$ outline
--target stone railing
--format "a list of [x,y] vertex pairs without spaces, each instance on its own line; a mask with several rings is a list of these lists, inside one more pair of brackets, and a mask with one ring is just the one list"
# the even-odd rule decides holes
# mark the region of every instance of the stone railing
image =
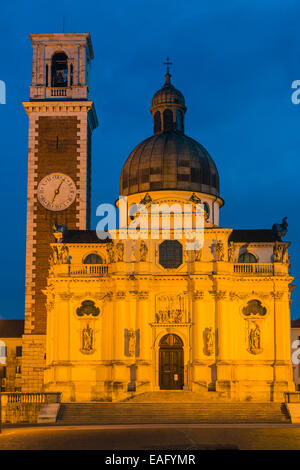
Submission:
[[81,276],[94,277],[103,276],[108,274],[108,266],[99,264],[62,264],[54,266],[54,274],[58,276]]
[[268,263],[264,264],[260,263],[237,263],[233,265],[233,270],[234,274],[244,275],[249,276],[273,276],[274,274],[274,267],[273,263]]
[[1,412],[1,419],[2,423],[7,423],[11,424],[20,423],[36,423],[38,418],[39,413],[43,405],[46,404],[61,403],[61,392],[51,392],[47,393],[39,392],[34,393],[12,392],[0,392]]
[[68,95],[68,89],[66,88],[52,88],[54,87],[50,88],[51,97],[67,97]]

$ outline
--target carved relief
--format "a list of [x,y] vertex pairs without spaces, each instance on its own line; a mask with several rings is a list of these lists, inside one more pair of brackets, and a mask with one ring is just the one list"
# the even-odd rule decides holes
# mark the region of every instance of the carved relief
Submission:
[[63,244],[52,245],[52,252],[49,258],[49,262],[50,266],[51,267],[58,264],[66,264],[70,262],[69,249],[67,245]]
[[194,261],[196,262],[200,262],[202,258],[202,246],[201,248],[195,249],[194,252]]
[[136,346],[136,333],[134,329],[129,329],[128,331],[127,329],[127,334],[128,352],[128,356],[133,357],[135,356]]
[[171,296],[173,295],[162,295],[157,298],[156,305],[156,319],[157,323],[180,323],[184,321],[184,299],[183,295]]
[[203,334],[204,338],[204,353],[207,355],[211,355],[214,353],[215,345],[215,335],[213,330],[212,327],[210,327],[205,329]]

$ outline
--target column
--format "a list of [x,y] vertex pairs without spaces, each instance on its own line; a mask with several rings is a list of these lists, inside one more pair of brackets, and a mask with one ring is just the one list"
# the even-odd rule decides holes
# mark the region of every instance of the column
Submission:
[[137,392],[140,393],[143,391],[150,390],[152,377],[151,371],[152,363],[152,329],[150,324],[151,320],[151,313],[149,297],[149,291],[139,291],[137,297],[136,328],[139,342],[138,347],[138,354],[136,359],[137,371]]

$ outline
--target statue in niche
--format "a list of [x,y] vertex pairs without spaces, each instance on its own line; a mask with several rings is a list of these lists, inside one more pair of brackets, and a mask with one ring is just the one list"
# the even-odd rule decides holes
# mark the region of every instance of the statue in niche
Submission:
[[135,329],[129,329],[127,333],[128,349],[128,354],[130,357],[134,357],[135,356],[136,346],[136,332],[133,330]]
[[261,334],[259,326],[257,323],[252,323],[249,333],[249,351],[252,353],[256,354],[262,351],[261,346]]
[[148,252],[148,248],[144,240],[141,240],[140,247],[140,260],[141,262],[145,262],[147,257]]
[[277,240],[273,246],[273,250],[274,262],[280,262],[281,260],[282,251],[282,247],[279,243]]
[[119,262],[123,262],[124,258],[124,244],[121,240],[117,243],[116,248],[116,253],[117,261]]
[[207,355],[212,355],[214,351],[215,340],[215,336],[212,327],[208,327],[210,328],[206,328],[204,332],[205,340],[205,348]]
[[233,242],[230,242],[228,245],[228,261],[230,262],[234,262],[234,252],[235,250]]
[[68,246],[64,245],[62,245],[60,251],[60,262],[63,264],[68,264],[69,260],[69,250]]
[[52,246],[52,252],[49,258],[49,262],[51,268],[52,267],[55,265],[59,263],[59,255],[58,251],[57,246]]
[[94,339],[93,341],[94,334],[93,329],[89,326],[88,322],[85,327],[82,331],[82,346],[81,351],[84,353],[90,353],[94,351],[93,345]]
[[215,246],[215,253],[216,261],[223,261],[224,259],[224,246],[222,242],[220,241],[218,241]]
[[287,243],[282,246],[282,262],[284,263],[288,263],[288,257],[289,259],[288,250],[288,243]]

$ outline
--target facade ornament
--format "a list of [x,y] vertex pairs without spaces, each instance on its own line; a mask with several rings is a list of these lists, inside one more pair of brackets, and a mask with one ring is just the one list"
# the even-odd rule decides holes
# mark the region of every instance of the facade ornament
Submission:
[[64,225],[59,225],[55,222],[53,225],[53,234],[55,238],[57,243],[62,243],[64,234],[67,230],[67,227]]
[[281,262],[282,252],[282,247],[277,240],[273,246],[273,252],[274,262]]
[[148,194],[150,193],[146,193],[146,194],[142,200],[141,198],[140,204],[146,205],[150,203],[152,200],[151,196]]
[[140,260],[141,262],[145,262],[147,257],[148,252],[148,248],[144,240],[141,240],[140,245]]
[[242,308],[243,315],[248,317],[251,316],[261,316],[261,317],[266,315],[267,311],[265,307],[263,307],[260,301],[255,299],[256,300],[250,300],[245,307]]
[[60,293],[59,296],[62,301],[67,301],[74,297],[74,294],[69,292],[69,293],[67,292],[63,292],[65,293]]
[[95,317],[99,316],[100,312],[100,309],[96,307],[94,302],[90,300],[86,300],[82,302],[80,307],[76,309],[76,313],[78,317],[90,316]]
[[124,300],[126,296],[126,292],[124,291],[117,291],[115,294],[116,299],[119,300]]
[[216,291],[212,292],[212,295],[214,295],[216,300],[222,300],[226,298],[226,291],[223,291],[219,290],[221,291]]
[[127,334],[128,352],[128,356],[133,357],[135,356],[136,348],[136,333],[134,329],[129,329],[128,331],[127,329]]
[[233,242],[229,242],[228,247],[228,261],[230,262],[234,262],[234,258],[235,250],[234,244]]
[[201,202],[201,200],[194,192],[190,198],[190,201],[195,203],[196,204],[200,204]]
[[87,322],[83,329],[82,328],[81,337],[81,352],[85,354],[90,354],[94,352],[94,332],[89,323]]
[[59,245],[51,245],[52,251],[49,258],[49,263],[51,269],[54,265],[62,264],[66,264],[70,263],[69,249],[67,245],[63,244],[59,244]]
[[194,300],[202,300],[204,296],[204,292],[199,290],[195,290],[193,293],[193,296]]
[[248,340],[248,351],[253,354],[258,354],[262,352],[263,351],[261,347],[261,333],[259,325],[256,322],[252,322],[249,329]]
[[284,294],[284,292],[274,291],[276,292],[272,292],[271,295],[273,296],[274,300],[281,300]]
[[220,241],[218,241],[215,246],[215,257],[216,261],[223,261],[224,259],[225,254],[224,253],[224,244]]
[[110,263],[114,263],[115,261],[115,251],[114,246],[113,244],[109,244],[109,246],[107,246],[106,251],[107,249],[108,261]]
[[204,351],[206,355],[212,355],[214,351],[215,343],[215,335],[213,330],[212,327],[211,327],[204,329]]
[[116,261],[119,262],[123,262],[124,260],[124,244],[120,239],[119,241],[116,245]]
[[138,294],[138,299],[141,300],[147,300],[149,297],[149,291],[139,291]]

